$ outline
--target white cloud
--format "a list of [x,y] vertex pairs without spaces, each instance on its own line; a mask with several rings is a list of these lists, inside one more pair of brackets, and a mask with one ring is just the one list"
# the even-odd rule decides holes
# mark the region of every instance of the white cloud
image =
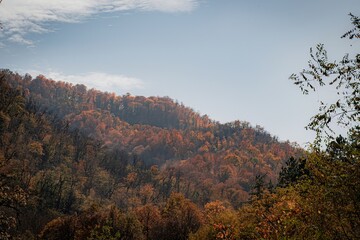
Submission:
[[[110,92],[114,92],[120,94],[122,94],[127,91],[134,89],[140,89],[144,87],[144,83],[142,80],[135,78],[122,75],[116,75],[98,72],[92,72],[84,74],[76,75],[67,75],[62,73],[54,72],[49,72],[43,75],[48,78],[58,81],[63,81],[75,84],[84,84],[89,88],[93,88],[98,90]],[[41,73],[37,71],[28,71],[32,76],[36,76]]]
[[196,7],[198,0],[30,0],[4,0],[0,5],[0,21],[3,25],[3,35],[7,40],[19,43],[31,45],[33,43],[23,37],[28,33],[42,33],[52,31],[44,26],[50,22],[76,22],[94,14],[105,12],[110,12],[132,10],[173,12],[190,11]]
[[33,45],[33,42],[24,38],[22,35],[18,34],[14,34],[12,35],[8,38],[8,39],[13,42],[22,44],[27,45]]

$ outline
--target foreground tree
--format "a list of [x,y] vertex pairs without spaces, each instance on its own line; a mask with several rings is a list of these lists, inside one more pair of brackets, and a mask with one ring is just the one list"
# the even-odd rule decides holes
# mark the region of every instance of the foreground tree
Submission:
[[[328,85],[336,88],[339,99],[332,103],[328,104],[321,102],[319,113],[312,118],[308,128],[316,131],[317,137],[308,161],[307,167],[311,174],[309,180],[297,185],[303,191],[307,191],[308,197],[303,199],[302,208],[309,212],[308,225],[317,227],[318,236],[323,238],[354,239],[360,236],[360,131],[360,53],[347,54],[339,61],[329,61],[323,44],[319,44],[315,52],[311,50],[310,55],[309,68],[304,70],[298,75],[294,74],[290,76],[306,95],[311,90],[315,91],[319,87]],[[349,14],[354,28],[344,34],[341,38],[348,38],[352,40],[360,38],[360,17]],[[337,125],[346,127],[348,131],[348,137],[336,136],[330,123],[335,121]],[[321,143],[325,143],[326,150],[320,151]]]
[[[301,89],[305,95],[326,86],[335,88],[339,97],[335,102],[327,104],[321,101],[319,113],[313,116],[307,128],[316,131],[317,136],[314,143],[310,148],[305,160],[290,159],[281,171],[278,187],[274,193],[265,192],[239,211],[240,225],[240,238],[247,239],[358,239],[360,235],[360,96],[359,88],[360,80],[360,53],[346,54],[339,62],[328,60],[327,53],[323,44],[318,44],[315,50],[311,49],[309,67],[298,74],[294,74],[290,77]],[[360,19],[350,13],[351,20],[354,28],[344,34],[342,38],[356,39],[360,38]],[[346,127],[348,132],[347,137],[335,135],[334,125]]]

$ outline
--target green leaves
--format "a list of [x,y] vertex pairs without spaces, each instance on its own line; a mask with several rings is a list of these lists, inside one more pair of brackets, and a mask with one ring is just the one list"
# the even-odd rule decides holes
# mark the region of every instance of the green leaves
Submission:
[[[334,131],[331,122],[348,129],[358,125],[360,120],[360,91],[359,87],[360,83],[360,54],[351,55],[346,53],[343,58],[338,62],[329,60],[327,52],[323,44],[318,44],[315,49],[311,48],[310,53],[311,58],[308,63],[308,68],[303,70],[298,74],[293,74],[288,78],[293,81],[295,85],[299,86],[300,90],[306,95],[311,91],[316,92],[318,88],[327,86],[335,88],[339,99],[332,103],[324,103],[320,101],[319,113],[312,117],[310,122],[307,126],[307,129],[314,130],[317,135],[316,141],[319,145],[322,142],[328,142],[335,138],[333,137]],[[342,36],[342,38],[347,37],[350,39],[359,38],[360,32],[359,18],[350,14],[354,28]]]

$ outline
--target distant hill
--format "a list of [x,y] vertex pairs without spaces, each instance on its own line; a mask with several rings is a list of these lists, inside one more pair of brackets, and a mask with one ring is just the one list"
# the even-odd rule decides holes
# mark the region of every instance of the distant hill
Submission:
[[23,76],[3,69],[0,73],[1,81],[1,106],[0,113],[1,139],[0,156],[7,166],[15,166],[11,171],[3,165],[0,166],[1,172],[12,176],[9,185],[16,185],[29,200],[33,209],[26,208],[34,217],[40,214],[44,216],[31,231],[36,232],[48,221],[60,214],[70,214],[84,208],[92,202],[101,202],[114,205],[123,210],[148,204],[160,204],[166,201],[174,191],[181,194],[201,207],[212,201],[219,200],[227,202],[235,208],[247,201],[256,177],[260,175],[274,183],[283,164],[289,157],[301,154],[302,150],[293,146],[288,142],[281,142],[260,127],[252,127],[249,123],[238,121],[225,124],[221,124],[199,114],[167,97],[146,97],[126,95],[122,96],[87,88],[83,85],[74,85],[49,79],[41,75],[33,78],[29,75]]
[[[188,196],[199,196],[193,200],[204,203],[212,198],[212,194],[222,197],[229,196],[232,203],[237,205],[246,200],[252,183],[256,175],[266,174],[267,178],[276,181],[276,177],[284,161],[299,152],[288,142],[281,142],[260,127],[252,127],[249,123],[237,121],[225,124],[221,124],[211,120],[206,116],[201,116],[193,110],[175,102],[167,97],[146,97],[127,95],[117,96],[113,93],[102,92],[94,89],[88,89],[83,85],[75,85],[49,79],[41,75],[33,79],[30,75],[23,76],[7,71],[3,71],[7,82],[15,89],[22,91],[28,102],[32,102],[37,106],[39,111],[66,122],[71,130],[78,130],[86,136],[101,142],[102,147],[116,151],[120,150],[137,156],[147,168],[156,165],[164,175],[172,174],[169,169],[180,174],[176,188]],[[225,192],[232,188],[231,196]],[[188,184],[193,188],[188,190]],[[171,192],[174,186],[169,186]],[[203,187],[211,189],[202,190]]]

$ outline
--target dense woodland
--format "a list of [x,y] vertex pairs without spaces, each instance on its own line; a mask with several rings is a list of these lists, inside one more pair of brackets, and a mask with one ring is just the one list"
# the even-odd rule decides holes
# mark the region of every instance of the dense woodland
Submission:
[[[258,126],[254,127],[246,122],[237,121],[225,124],[218,123],[167,97],[141,97],[128,94],[121,96],[50,79],[43,76],[20,75],[9,70],[0,71],[0,239],[258,239],[357,239],[360,235],[360,150],[359,115],[360,54],[353,57],[347,55],[339,62],[329,62],[324,46],[319,44],[311,54],[309,69],[290,77],[306,94],[327,83],[342,90],[338,102],[321,105],[319,114],[313,117],[308,128],[317,131],[317,139],[307,152],[288,142],[282,142]],[[334,122],[349,126],[348,136],[333,136],[330,125]],[[350,15],[354,28],[342,37],[353,39],[359,38],[360,18]]]

